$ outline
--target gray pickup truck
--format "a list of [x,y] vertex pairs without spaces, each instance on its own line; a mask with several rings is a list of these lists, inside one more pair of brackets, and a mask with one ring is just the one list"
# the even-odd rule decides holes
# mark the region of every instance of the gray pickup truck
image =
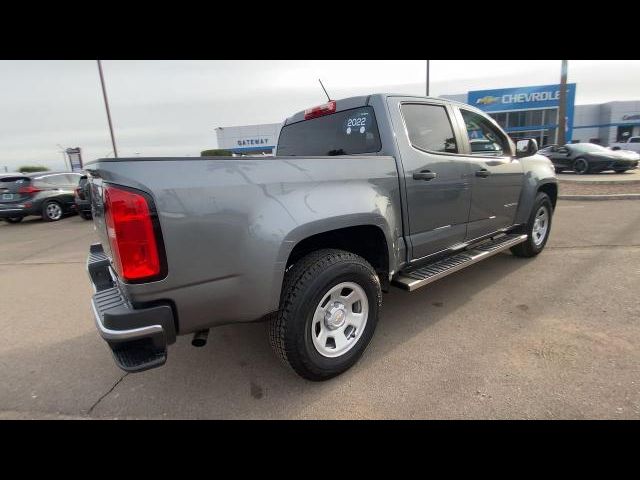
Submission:
[[520,258],[538,255],[547,242],[559,188],[552,163],[537,152],[535,140],[512,141],[491,118],[471,106],[441,99],[389,94],[376,94],[335,101],[297,113],[283,121],[275,157],[125,158],[99,159],[85,166],[90,177],[94,225],[103,242],[91,245],[87,267],[95,292],[92,303],[97,329],[109,346],[119,367],[133,373],[165,364],[168,346],[180,335],[192,334],[194,346],[205,345],[210,327],[239,322],[269,321],[270,342],[277,354],[303,378],[323,381],[347,370],[361,357],[376,329],[383,293],[395,286],[411,291],[507,249]]

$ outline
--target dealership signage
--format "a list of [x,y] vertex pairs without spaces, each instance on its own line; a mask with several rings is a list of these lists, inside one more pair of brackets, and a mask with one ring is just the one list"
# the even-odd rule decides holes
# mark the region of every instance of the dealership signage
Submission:
[[71,167],[72,172],[82,172],[83,166],[80,146],[75,148],[70,148],[66,149],[66,153],[69,160]]
[[248,139],[238,139],[236,144],[240,147],[251,146],[269,145],[269,139],[267,138],[252,138]]
[[[509,88],[492,90],[472,91],[468,92],[468,103],[486,112],[504,112],[522,110],[528,110],[552,108],[558,108],[560,95],[560,84]],[[576,84],[571,82],[567,87],[567,139],[571,138],[573,124]]]

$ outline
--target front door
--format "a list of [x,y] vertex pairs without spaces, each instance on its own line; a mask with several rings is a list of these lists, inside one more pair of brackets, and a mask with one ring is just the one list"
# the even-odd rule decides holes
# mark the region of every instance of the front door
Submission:
[[470,200],[470,185],[465,174],[467,163],[459,154],[459,137],[454,132],[451,108],[434,100],[424,101],[402,101],[396,98],[389,98],[390,109],[402,162],[406,192],[407,212],[411,260],[416,260],[450,247],[464,240]]
[[487,116],[467,109],[455,107],[458,120],[462,126],[461,130],[466,133],[461,149],[466,153],[468,175],[471,180],[472,188],[466,240],[471,240],[494,232],[513,224],[524,180],[523,167],[520,161],[513,156],[512,145],[505,133]]

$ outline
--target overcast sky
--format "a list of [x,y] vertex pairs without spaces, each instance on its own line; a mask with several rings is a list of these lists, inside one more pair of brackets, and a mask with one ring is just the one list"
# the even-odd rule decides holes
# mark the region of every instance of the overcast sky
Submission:
[[[201,150],[217,147],[214,127],[278,122],[295,112],[326,101],[317,81],[320,77],[333,98],[387,91],[425,95],[425,61],[103,61],[103,65],[119,156],[198,156]],[[0,172],[6,167],[11,171],[24,164],[41,164],[56,170],[64,168],[61,147],[82,147],[84,162],[112,154],[96,62],[91,61],[0,61]],[[560,61],[455,61],[433,60],[431,64],[431,94],[435,96],[485,89],[559,83]],[[640,61],[569,61],[569,82],[577,83],[576,104],[583,104],[622,100],[640,100]]]

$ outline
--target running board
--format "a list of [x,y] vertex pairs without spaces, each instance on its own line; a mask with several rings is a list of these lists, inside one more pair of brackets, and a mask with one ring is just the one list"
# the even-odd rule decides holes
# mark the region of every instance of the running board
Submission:
[[398,276],[394,279],[392,283],[407,290],[412,291],[442,278],[448,275],[478,262],[510,248],[527,240],[528,235],[524,234],[508,234],[503,236],[475,245],[464,251],[447,257],[421,267],[405,271],[400,272]]

